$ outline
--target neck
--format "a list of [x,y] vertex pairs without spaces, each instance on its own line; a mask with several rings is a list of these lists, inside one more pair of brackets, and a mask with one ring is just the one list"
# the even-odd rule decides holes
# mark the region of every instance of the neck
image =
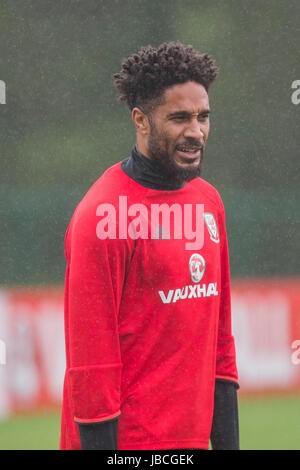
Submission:
[[182,188],[185,184],[185,182],[177,182],[171,181],[164,176],[160,166],[142,153],[135,146],[132,151],[131,156],[121,162],[121,168],[128,176],[143,186],[151,189],[162,190],[177,190]]
[[139,137],[139,135],[137,135],[137,138],[135,146],[136,152],[142,155],[150,160],[152,160],[150,156],[149,157],[148,148],[146,142]]

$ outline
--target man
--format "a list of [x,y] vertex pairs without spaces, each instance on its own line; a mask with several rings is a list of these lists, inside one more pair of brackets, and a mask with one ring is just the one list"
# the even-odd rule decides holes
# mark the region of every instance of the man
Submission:
[[[239,449],[237,393],[238,384],[234,342],[231,331],[230,290],[228,254],[224,210],[220,196],[212,186],[199,177],[210,124],[208,89],[219,73],[212,58],[180,43],[164,43],[156,49],[149,46],[122,62],[122,71],[113,77],[121,99],[129,105],[136,130],[136,144],[130,157],[108,169],[91,188],[76,209],[66,235],[66,255],[65,322],[67,365],[65,378],[62,417],[61,449],[208,449],[210,438],[214,449]],[[191,230],[195,224],[191,209],[196,208],[196,231]],[[161,211],[161,218],[157,218],[158,207]]]

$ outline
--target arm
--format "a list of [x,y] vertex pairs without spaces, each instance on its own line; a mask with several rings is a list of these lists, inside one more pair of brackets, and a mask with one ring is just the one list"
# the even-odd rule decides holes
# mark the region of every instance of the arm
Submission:
[[103,423],[82,424],[78,424],[79,428],[80,439],[81,445],[82,450],[117,450],[117,430],[118,418],[115,419],[102,422]]
[[215,386],[214,403],[214,411],[211,434],[211,442],[213,450],[239,450],[239,427],[238,410],[237,389],[237,385],[233,382],[216,380]]
[[222,204],[222,210],[219,219],[220,238],[221,292],[219,317],[217,351],[216,374],[214,402],[214,411],[211,434],[211,442],[214,450],[239,449],[239,431],[237,391],[239,387],[238,382],[238,375],[236,365],[236,357],[234,340],[231,329],[231,304],[230,281],[229,261],[224,209]]
[[120,414],[120,390],[122,365],[120,351],[118,324],[118,311],[129,258],[129,247],[126,240],[109,239],[101,241],[96,235],[96,208],[80,208],[73,218],[66,240],[67,272],[66,293],[66,324],[67,360],[67,376],[73,417],[78,426],[82,449],[91,447],[101,449],[117,449],[117,420]]

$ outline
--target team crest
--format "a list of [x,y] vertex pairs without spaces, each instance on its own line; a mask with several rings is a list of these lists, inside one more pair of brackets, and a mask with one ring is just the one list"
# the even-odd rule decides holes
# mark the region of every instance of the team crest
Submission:
[[219,236],[216,222],[214,217],[213,214],[209,213],[204,213],[204,219],[210,235],[210,238],[213,242],[218,243],[219,243]]
[[200,281],[202,278],[204,274],[206,265],[204,258],[199,254],[198,253],[194,253],[190,258],[189,263],[189,267],[192,281],[196,283]]

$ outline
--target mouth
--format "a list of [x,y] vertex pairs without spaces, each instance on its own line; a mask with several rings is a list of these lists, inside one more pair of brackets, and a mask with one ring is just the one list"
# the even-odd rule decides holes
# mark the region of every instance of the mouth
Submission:
[[180,158],[184,163],[189,162],[187,163],[192,163],[199,160],[201,156],[202,148],[203,147],[196,146],[198,147],[185,145],[186,146],[180,146],[176,147],[176,151]]

